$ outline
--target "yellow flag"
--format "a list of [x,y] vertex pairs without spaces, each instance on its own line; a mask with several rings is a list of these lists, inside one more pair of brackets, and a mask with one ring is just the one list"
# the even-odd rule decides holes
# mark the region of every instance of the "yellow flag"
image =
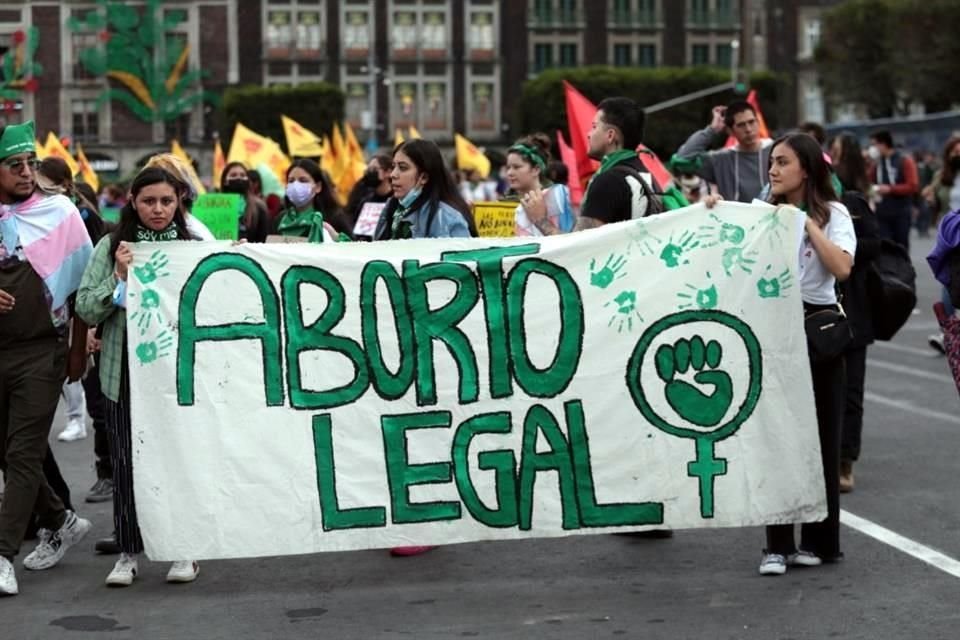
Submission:
[[455,136],[456,155],[458,168],[462,170],[472,169],[476,169],[484,179],[489,175],[491,168],[489,159],[471,142],[463,136],[457,133]]
[[48,156],[58,157],[64,160],[67,164],[71,171],[72,175],[76,176],[79,171],[79,167],[71,154],[67,151],[53,132],[48,132],[45,145]]
[[189,175],[195,186],[199,194],[205,194],[206,190],[203,185],[198,175],[195,170],[192,160],[175,138],[171,144],[171,153],[182,160]]
[[218,190],[220,189],[220,180],[222,172],[226,165],[225,157],[219,139],[215,144],[214,148],[212,172],[212,179],[214,188]]
[[338,199],[343,199],[344,205],[350,193],[356,184],[362,177],[366,169],[366,162],[363,151],[349,122],[344,122],[344,146],[345,158],[341,165],[341,170],[336,184]]
[[317,157],[322,155],[323,151],[320,141],[321,137],[309,130],[305,128],[292,119],[282,114],[281,118],[286,139],[287,150],[290,156],[309,157]]
[[82,177],[84,182],[92,187],[95,193],[99,192],[99,177],[93,169],[83,151],[81,146],[78,143],[77,148],[77,160],[80,174]]
[[364,157],[363,149],[358,140],[352,127],[349,122],[345,121],[344,124],[344,133],[345,143],[349,151],[351,159],[363,161]]
[[333,169],[331,176],[336,184],[339,182],[349,162],[346,144],[341,132],[339,125],[335,122],[333,126],[331,140],[331,148],[333,156]]
[[400,128],[395,129],[394,147],[398,146],[404,142],[405,140],[402,133]]
[[420,139],[422,137],[416,127],[410,124],[409,129],[409,135],[410,139]]
[[227,155],[227,163],[236,162],[240,162],[249,168],[256,166],[253,162],[254,158],[262,154],[269,146],[269,141],[266,137],[259,135],[238,122],[235,128],[229,151]]
[[279,144],[270,138],[266,138],[267,143],[261,152],[253,157],[251,168],[255,168],[265,166],[271,170],[281,185],[286,185],[286,174],[289,168],[292,163],[290,159],[283,151]]
[[35,150],[37,158],[41,160],[45,158],[49,155],[47,150],[45,146],[39,140],[35,138]]
[[332,145],[328,137],[324,135],[321,142],[321,147],[322,151],[320,164],[322,169],[332,176],[332,173],[335,167],[335,158],[332,149]]

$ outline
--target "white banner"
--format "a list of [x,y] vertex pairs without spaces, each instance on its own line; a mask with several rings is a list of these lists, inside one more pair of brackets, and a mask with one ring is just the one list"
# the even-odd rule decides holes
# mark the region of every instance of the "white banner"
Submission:
[[154,559],[225,558],[656,528],[723,527],[821,520],[827,515],[797,272],[802,212],[725,202],[711,212],[700,206],[586,232],[548,238],[430,240],[318,245],[240,245],[182,242],[137,245],[127,304],[136,499],[146,551]]

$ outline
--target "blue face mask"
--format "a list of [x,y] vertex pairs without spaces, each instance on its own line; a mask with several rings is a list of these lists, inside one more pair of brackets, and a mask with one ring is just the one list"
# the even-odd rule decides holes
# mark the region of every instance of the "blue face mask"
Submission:
[[410,207],[417,199],[422,193],[422,189],[420,186],[416,186],[400,199],[399,203],[402,208],[406,209]]

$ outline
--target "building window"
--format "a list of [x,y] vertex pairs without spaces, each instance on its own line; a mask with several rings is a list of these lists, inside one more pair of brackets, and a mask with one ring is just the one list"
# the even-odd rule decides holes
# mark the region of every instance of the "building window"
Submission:
[[427,12],[423,14],[423,23],[421,37],[424,56],[434,58],[446,56],[447,43],[447,35],[445,14],[441,12]]
[[392,33],[393,53],[394,57],[399,58],[411,58],[415,56],[416,52],[417,38],[416,13],[411,11],[399,11],[394,13]]
[[416,89],[416,84],[412,82],[395,82],[395,88],[394,99],[395,103],[393,111],[396,114],[394,123],[396,127],[404,128],[412,125],[416,127],[416,104],[417,100]]
[[577,54],[577,45],[569,43],[561,43],[559,46],[560,62],[560,66],[565,67],[574,67],[578,65]]
[[175,118],[164,121],[165,137],[166,140],[176,139],[181,143],[189,143],[191,113],[187,112],[180,115]]
[[726,44],[720,44],[716,46],[716,65],[720,67],[730,68],[733,62],[733,50],[731,45],[728,43]]
[[615,44],[613,48],[613,64],[616,66],[630,66],[632,62],[631,57],[631,45],[627,44]]
[[496,125],[494,111],[494,82],[473,82],[471,88],[471,109],[470,130],[475,131],[496,132]]
[[690,22],[697,25],[706,25],[709,21],[709,13],[708,0],[690,0],[690,11],[691,13],[689,21]]
[[805,58],[813,56],[820,41],[821,33],[821,21],[819,17],[807,19],[804,26],[801,47],[800,56]]
[[303,58],[320,58],[323,45],[322,30],[320,14],[318,11],[301,11],[298,13],[297,32],[297,38],[296,42],[298,55]]
[[99,142],[99,115],[97,111],[97,101],[94,99],[81,99],[79,100],[73,100],[71,105],[72,117],[72,135],[74,140],[78,142]]
[[477,11],[470,14],[470,23],[468,35],[468,48],[471,59],[491,59],[495,56],[496,43],[494,27],[494,13],[486,11]]
[[365,82],[347,82],[344,88],[346,96],[345,107],[345,114],[347,120],[355,130],[368,128],[362,120],[362,116],[364,112],[369,112],[370,108],[370,84]]
[[534,71],[538,73],[553,66],[553,44],[538,43],[534,45]]
[[448,130],[448,119],[447,85],[438,81],[425,84],[426,109],[423,115],[423,129],[440,130]]
[[267,57],[290,57],[293,41],[293,30],[291,22],[291,10],[270,10],[267,14]]
[[[87,70],[81,62],[81,52],[85,50],[100,47],[101,43],[96,32],[88,31],[70,30],[72,73],[74,81],[92,80],[97,78]],[[71,21],[83,22],[88,14],[95,13],[97,9],[73,9],[71,13]]]
[[692,53],[691,62],[693,66],[708,65],[710,62],[709,55],[710,49],[709,45],[701,44],[694,44],[691,49]]
[[370,46],[370,15],[368,11],[350,10],[345,13],[345,25],[343,30],[344,38],[344,49],[346,57],[352,59],[365,59],[369,56]]
[[641,44],[638,48],[638,66],[651,68],[657,66],[656,53],[656,46],[651,44]]

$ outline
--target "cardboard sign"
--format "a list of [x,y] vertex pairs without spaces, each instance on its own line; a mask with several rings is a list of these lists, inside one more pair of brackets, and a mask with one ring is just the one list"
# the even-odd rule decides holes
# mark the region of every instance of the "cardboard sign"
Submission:
[[473,206],[473,214],[480,237],[515,237],[515,212],[519,202],[475,202]]
[[367,202],[362,207],[353,231],[355,236],[360,236],[373,237],[382,212],[386,204],[385,202],[379,203]]
[[217,240],[237,240],[239,235],[239,226],[240,210],[244,198],[238,194],[212,193],[199,195],[190,213],[199,219],[211,232]]
[[798,281],[798,252],[804,213],[760,204],[722,203],[711,211],[700,205],[661,215],[548,238],[418,240],[283,247],[259,244],[137,243],[128,299],[130,369],[136,500],[143,539],[151,559],[234,558],[409,545],[583,534],[656,528],[728,527],[823,520],[827,512]]

